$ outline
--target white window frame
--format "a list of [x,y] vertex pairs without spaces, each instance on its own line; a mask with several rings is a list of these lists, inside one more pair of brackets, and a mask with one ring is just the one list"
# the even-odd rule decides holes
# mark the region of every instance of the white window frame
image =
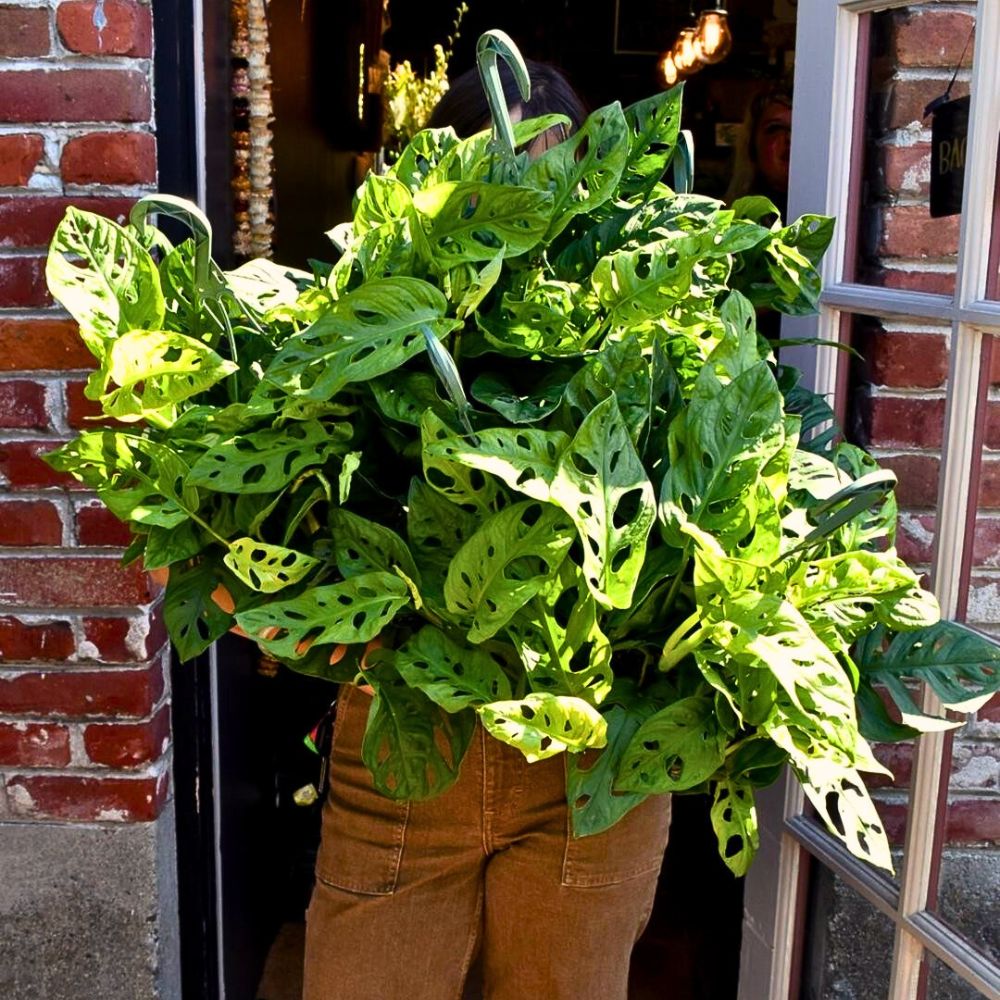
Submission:
[[[859,78],[858,55],[862,15],[911,5],[915,0],[799,0],[789,218],[808,212],[832,215],[842,220],[823,265],[824,290],[819,316],[783,322],[783,335],[839,340],[844,314],[916,316],[952,324],[949,376],[933,570],[934,587],[945,617],[955,616],[960,596],[970,480],[975,463],[974,432],[983,336],[1000,334],[1000,302],[987,300],[1000,118],[1000,1],[978,0],[970,127],[955,298],[844,282],[854,136]],[[803,814],[804,795],[791,775],[758,798],[762,848],[746,880],[739,999],[744,1000],[789,1000],[796,949],[803,947],[795,927],[805,905],[804,863],[808,855],[830,869],[892,921],[896,930],[888,1000],[914,1000],[925,949],[992,1000],[1000,1000],[1000,971],[927,907],[933,888],[933,851],[947,735],[935,732],[919,739],[914,762],[903,864],[898,883],[851,856],[836,839]],[[806,373],[816,391],[835,396],[842,351],[783,352]],[[925,710],[941,708],[932,692],[923,692]]]

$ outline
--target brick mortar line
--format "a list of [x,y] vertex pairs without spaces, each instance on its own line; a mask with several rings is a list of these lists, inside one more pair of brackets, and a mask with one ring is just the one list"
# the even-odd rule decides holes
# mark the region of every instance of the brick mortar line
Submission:
[[[57,622],[67,622],[74,618],[95,617],[89,613],[79,614],[75,610],[62,612],[58,611],[47,614],[17,615],[22,619],[32,619],[24,623],[42,625]],[[100,615],[97,617],[115,619],[132,620],[141,613],[126,607],[109,609],[109,613]],[[158,601],[141,607],[149,609],[156,608]],[[135,662],[147,663],[149,658]],[[0,667],[4,663],[0,661]]]
[[46,257],[47,253],[47,245],[38,244],[34,246],[20,247],[16,247],[0,244],[0,261],[5,259]]
[[54,725],[64,726],[68,729],[73,727],[84,728],[91,725],[140,725],[151,722],[165,706],[171,706],[171,700],[165,693],[147,716],[135,717],[119,715],[104,715],[55,717],[36,713],[14,714],[7,712],[0,713],[0,725]]
[[0,767],[0,777],[8,782],[11,778],[40,776],[106,779],[120,776],[123,780],[138,781],[153,778],[159,779],[164,773],[169,774],[169,768],[163,766],[170,756],[169,750],[154,761],[133,769],[120,769],[102,765],[92,765],[77,768],[59,767],[33,767],[12,765]]
[[7,321],[16,321],[20,322],[61,320],[68,321],[73,318],[60,304],[56,303],[51,306],[30,308],[10,306],[0,306],[0,322]]
[[[7,370],[0,372],[0,383],[7,381],[25,380],[47,385],[77,381],[84,381],[90,374],[92,370],[86,369],[61,370],[56,369],[42,369],[38,370]],[[17,428],[5,428],[0,431],[0,436],[8,431],[17,430]]]
[[71,69],[94,70],[134,70],[146,75],[152,83],[153,58],[144,56],[106,55],[94,55],[65,50],[61,52],[54,52],[47,56],[21,57],[0,56],[0,73],[32,72],[45,71],[51,72]]
[[[947,85],[955,71],[954,67],[938,66],[898,66],[889,80],[894,82],[944,81]],[[956,81],[958,83],[971,83],[972,75],[971,67],[959,69]]]
[[[927,274],[952,274],[955,270],[955,266],[951,263],[940,258],[929,259],[879,256],[878,264],[886,270],[901,271],[914,271]],[[878,289],[881,286],[869,286]]]
[[[93,617],[121,617],[111,611],[136,614],[151,614],[153,608],[162,602],[157,600],[148,604],[140,605],[116,604],[102,608],[98,606],[81,606],[54,608],[43,608],[35,606],[16,606],[8,604],[0,604],[0,616],[21,617],[27,615],[54,618],[58,620],[70,620],[70,616]],[[144,664],[150,661],[136,661]],[[0,660],[0,669],[3,665]]]
[[[915,447],[903,446],[884,446],[872,445],[866,450],[875,458],[889,458],[899,456],[934,457],[940,457],[941,452],[939,448],[919,450]],[[988,449],[984,447],[982,452],[984,461],[992,463],[1000,459],[1000,450]]]
[[18,380],[25,380],[46,383],[60,381],[85,381],[96,368],[65,369],[0,369],[0,382]]
[[879,399],[915,399],[923,401],[946,400],[947,394],[939,388],[927,389],[904,387],[885,387],[879,383],[870,383],[865,387],[874,390]]
[[932,131],[918,123],[916,129],[909,125],[889,129],[876,139],[869,141],[877,147],[885,147],[890,146],[898,148],[910,148],[916,145],[929,144],[932,138]]
[[[62,123],[44,122],[0,122],[0,135],[42,134],[52,138],[76,137],[104,133],[121,133],[126,134],[135,132],[155,135],[155,129],[151,121],[133,122],[120,122],[116,121],[100,122],[83,121]],[[70,133],[79,133],[77,136]]]
[[159,191],[156,181],[127,185],[113,185],[96,183],[90,185],[67,182],[64,186],[64,197],[71,198],[138,198]]
[[[0,661],[0,679],[15,679],[26,674],[39,674],[60,676],[71,676],[83,673],[99,673],[103,675],[121,674],[141,670],[148,671],[155,663],[148,661],[129,663],[107,663],[79,660],[28,664],[12,667]],[[46,712],[45,718],[57,721],[69,721],[85,719],[101,720],[114,719],[120,716],[98,713],[85,714],[77,713],[60,713]],[[25,717],[18,713],[19,718]]]
[[[59,487],[52,487],[47,489],[37,488],[5,492],[0,492],[0,504],[9,500],[55,500],[61,498],[77,501],[86,504],[99,499],[95,494],[85,491],[69,491]],[[101,548],[113,548],[121,550],[122,546],[95,546]]]
[[[50,559],[56,556],[65,556],[64,546],[40,545],[38,546],[0,546],[0,557],[24,560],[31,558],[40,559]],[[111,561],[119,561],[124,548],[117,546],[74,546],[71,551],[71,556],[88,559],[101,558]]]
[[132,197],[137,190],[146,191],[154,186],[153,182],[145,182],[133,184],[102,184],[97,182],[89,184],[66,182],[64,189],[60,192],[37,191],[22,185],[14,186],[0,187],[0,196],[14,200],[31,200],[35,201],[46,198],[61,199],[72,197],[105,198],[110,199],[115,198],[126,199]]

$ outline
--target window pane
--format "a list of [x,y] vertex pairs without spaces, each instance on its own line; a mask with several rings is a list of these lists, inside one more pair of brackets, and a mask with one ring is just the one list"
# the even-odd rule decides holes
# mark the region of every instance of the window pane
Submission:
[[[867,88],[856,133],[855,172],[852,188],[852,227],[844,278],[866,284],[942,294],[954,293],[960,218],[960,180],[964,172],[963,114],[967,122],[966,103],[950,103],[968,96],[975,16],[968,4],[941,1],[937,3],[913,3],[868,15],[867,45],[861,47],[863,83]],[[925,116],[926,107],[946,93],[957,67],[958,74],[947,101],[931,116]]]
[[[996,918],[1000,887],[1000,850],[995,846],[1000,839],[1000,699],[995,699],[954,733],[947,793],[947,805],[936,909],[938,914],[993,960],[1000,963],[1000,926]],[[981,632],[1000,637],[1000,483],[994,459],[1000,435],[995,402],[990,401],[993,357],[1000,357],[1000,346],[988,337],[983,344],[979,398],[969,401],[979,412],[981,426],[973,443],[972,492],[965,518],[971,551],[962,566],[962,589],[958,617]]]
[[[849,318],[849,341],[861,357],[852,361],[849,376],[845,417],[845,436],[874,455],[882,466],[892,469],[898,477],[896,493],[899,511],[896,545],[900,556],[928,582],[936,531],[936,511],[944,421],[950,327],[910,317],[883,317],[856,315]],[[899,854],[905,841],[913,749],[912,741],[876,745],[875,754],[893,773],[893,778],[875,775],[865,775],[899,864]],[[899,718],[892,701],[885,696],[891,714]]]
[[801,1000],[827,1000],[831,998],[880,998],[887,996],[890,979],[894,937],[893,923],[822,864],[815,863],[811,875],[808,901],[806,937],[802,977]]
[[928,970],[928,1000],[981,1000],[983,994],[956,974],[952,969],[928,952],[924,952]]

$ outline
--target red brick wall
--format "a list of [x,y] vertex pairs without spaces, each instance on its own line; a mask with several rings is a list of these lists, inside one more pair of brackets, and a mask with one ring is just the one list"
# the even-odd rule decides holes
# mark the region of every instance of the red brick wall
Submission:
[[150,6],[130,0],[29,0],[21,3],[0,1],[0,820],[135,821],[156,818],[168,795],[169,716],[166,647],[155,591],[142,572],[119,566],[123,531],[91,495],[44,464],[38,456],[88,423],[82,386],[92,362],[70,322],[48,297],[44,280],[45,245],[68,203],[122,220],[136,198],[156,185],[156,144],[152,124],[152,39]]
[[[913,2],[900,11],[877,15],[871,51],[862,211],[858,227],[858,280],[869,284],[950,295],[954,290],[960,217],[929,218],[930,122],[922,117],[925,105],[945,91],[957,65],[962,67],[951,96],[966,95],[974,45],[962,56],[974,19],[974,4],[936,5]],[[852,339],[865,358],[852,387],[851,411],[854,433],[899,476],[900,525],[898,548],[913,566],[929,568],[934,538],[951,329],[925,320],[857,318],[853,322]],[[946,835],[950,845],[1000,843],[1000,702],[999,698],[957,733],[954,749]],[[1000,633],[1000,403],[989,404],[968,619],[972,624]],[[883,747],[879,754],[896,773],[895,791],[886,787],[881,794],[887,829],[900,842],[905,831],[905,793],[910,777],[910,747]],[[1000,384],[1000,365],[994,365],[992,384]]]

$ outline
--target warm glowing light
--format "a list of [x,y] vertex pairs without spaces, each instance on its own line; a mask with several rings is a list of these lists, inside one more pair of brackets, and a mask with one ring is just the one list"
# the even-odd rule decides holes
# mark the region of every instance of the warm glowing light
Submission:
[[722,9],[712,9],[701,12],[694,41],[695,58],[703,64],[714,64],[722,61],[732,49],[732,38],[728,22],[727,10]]
[[660,60],[659,67],[661,75],[667,87],[671,87],[677,83],[679,78],[679,74],[671,52],[663,54]]
[[673,60],[679,73],[683,74],[695,71],[700,67],[695,41],[697,30],[694,26],[680,30],[672,52]]

